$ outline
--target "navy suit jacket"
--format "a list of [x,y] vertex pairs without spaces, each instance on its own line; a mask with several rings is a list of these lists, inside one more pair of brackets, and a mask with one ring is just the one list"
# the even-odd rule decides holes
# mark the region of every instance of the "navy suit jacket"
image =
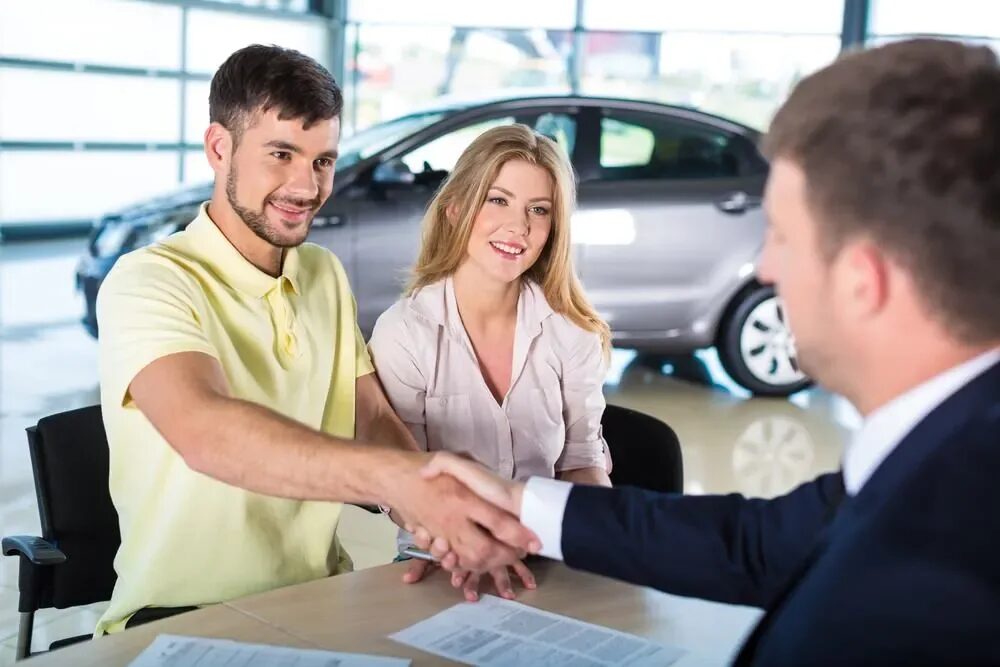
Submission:
[[680,595],[762,607],[766,613],[735,661],[741,665],[1000,665],[1000,363],[961,388],[918,424],[883,462],[855,497],[846,496],[841,473],[827,474],[771,501],[738,496],[670,496],[629,488],[573,487],[564,515],[562,548],[567,565]]

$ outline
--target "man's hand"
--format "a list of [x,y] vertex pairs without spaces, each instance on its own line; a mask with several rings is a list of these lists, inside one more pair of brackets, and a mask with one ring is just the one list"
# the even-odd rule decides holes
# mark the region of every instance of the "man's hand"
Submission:
[[422,470],[422,475],[427,479],[434,479],[446,474],[455,478],[484,500],[508,512],[516,517],[520,516],[521,505],[524,483],[505,480],[495,475],[474,461],[445,452],[439,452],[434,454],[430,461]]
[[[422,476],[431,480],[450,477],[459,481],[478,496],[484,500],[516,517],[520,515],[524,483],[505,480],[498,477],[477,463],[465,458],[445,452],[439,452],[434,454],[430,461],[422,470]],[[412,524],[407,528],[414,536],[414,543],[420,548],[428,551],[439,560],[443,569],[454,572],[460,568],[460,560],[449,540],[441,534]],[[537,553],[537,549],[529,549],[529,553]],[[540,547],[536,537],[534,546]]]
[[427,458],[419,455],[399,453],[399,457],[407,457],[405,469],[384,471],[392,483],[386,490],[388,503],[400,513],[405,525],[422,527],[416,532],[437,537],[453,552],[451,559],[441,565],[450,570],[459,568],[476,572],[488,571],[508,566],[521,559],[525,553],[536,553],[540,548],[539,540],[533,533],[523,526],[509,510],[479,496],[458,480],[447,474],[424,475],[417,472]]
[[[471,602],[479,600],[479,587],[481,575],[477,573],[461,570],[457,570],[451,573],[451,585],[456,588],[463,587],[465,599]],[[507,566],[489,571],[499,595],[506,599],[515,599],[515,595]],[[439,565],[423,560],[414,559],[410,564],[403,578],[404,582],[410,584],[419,582]],[[511,567],[521,580],[525,588],[531,590],[536,588],[537,584],[533,575],[523,562],[519,560],[513,563]]]

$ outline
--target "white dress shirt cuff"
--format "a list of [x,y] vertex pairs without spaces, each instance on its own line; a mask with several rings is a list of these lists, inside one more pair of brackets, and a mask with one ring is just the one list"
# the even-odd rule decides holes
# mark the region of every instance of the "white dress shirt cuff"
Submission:
[[520,518],[522,523],[538,537],[542,546],[539,554],[545,557],[562,561],[563,557],[561,542],[563,518],[573,484],[559,480],[537,477],[530,477],[523,491]]

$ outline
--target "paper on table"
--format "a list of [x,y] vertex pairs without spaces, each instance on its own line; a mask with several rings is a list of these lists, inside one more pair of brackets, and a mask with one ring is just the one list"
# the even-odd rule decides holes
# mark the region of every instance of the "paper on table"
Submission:
[[317,650],[301,649],[238,642],[234,641],[170,635],[159,635],[153,643],[131,663],[129,667],[189,667],[194,664],[200,667],[405,667],[411,665],[411,660]]
[[566,665],[590,667],[626,665],[632,667],[664,667],[671,664],[684,654],[684,650],[655,643],[643,638],[527,606],[523,604],[487,595],[478,602],[459,604],[391,636],[395,641],[467,664],[494,667],[536,665]]

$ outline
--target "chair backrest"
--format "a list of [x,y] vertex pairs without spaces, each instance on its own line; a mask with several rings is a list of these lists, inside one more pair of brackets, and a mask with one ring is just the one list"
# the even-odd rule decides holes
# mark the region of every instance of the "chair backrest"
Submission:
[[683,464],[679,441],[673,429],[665,423],[649,415],[624,407],[607,405],[602,420],[603,435],[610,449],[613,465],[610,477],[614,486],[633,486],[666,493],[683,493]]
[[42,585],[40,607],[66,608],[110,599],[116,578],[113,561],[120,544],[118,516],[111,499],[109,489],[109,450],[100,407],[92,406],[45,417],[27,431],[43,537],[52,542],[67,556],[66,562],[51,569],[52,577]]

